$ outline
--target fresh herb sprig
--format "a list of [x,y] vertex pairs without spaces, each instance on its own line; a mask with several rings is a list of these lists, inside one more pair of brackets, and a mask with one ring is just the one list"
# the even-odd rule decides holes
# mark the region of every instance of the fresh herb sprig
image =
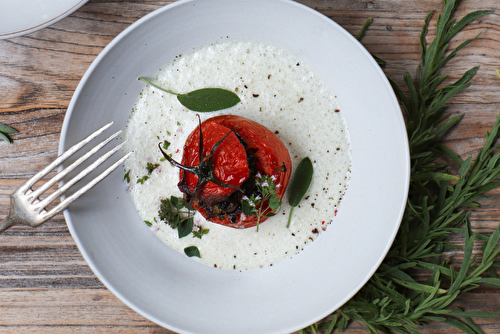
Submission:
[[175,196],[171,196],[170,199],[166,198],[161,200],[160,208],[158,214],[161,220],[168,224],[174,229],[178,229],[178,237],[182,238],[188,235],[193,231],[194,223],[194,219],[193,219],[195,212],[188,202],[181,198]]
[[139,80],[144,82],[148,85],[170,94],[175,95],[180,103],[187,108],[193,111],[202,112],[208,112],[226,109],[232,107],[241,101],[239,97],[234,93],[228,90],[220,88],[204,88],[192,91],[188,93],[184,94],[177,93],[166,89],[158,85],[143,77],[140,77]]
[[[158,213],[160,219],[174,229],[178,229],[178,237],[181,238],[188,236],[192,232],[194,237],[196,237],[200,239],[209,232],[209,229],[204,229],[202,226],[195,224],[194,219],[195,212],[189,203],[189,202],[181,198],[175,196],[171,196],[170,199],[161,199],[160,209]],[[199,249],[195,246],[189,246],[184,249],[184,253],[189,257],[201,257]]]
[[7,143],[12,143],[12,140],[9,135],[15,133],[17,133],[17,130],[7,125],[0,123],[0,139],[9,142]]
[[[476,11],[468,14],[457,22],[452,18],[459,1],[445,0],[442,14],[438,15],[435,39],[428,46],[426,40],[431,14],[426,16],[420,39],[421,49],[421,62],[415,79],[408,73],[403,74],[408,95],[391,80],[392,85],[407,117],[407,127],[412,165],[410,191],[405,214],[398,234],[385,260],[370,280],[353,298],[324,321],[311,325],[300,333],[332,333],[336,328],[339,333],[353,321],[359,323],[368,333],[419,333],[418,326],[433,321],[443,322],[454,326],[466,333],[476,334],[484,332],[470,319],[474,317],[500,317],[500,312],[469,312],[452,307],[458,296],[478,287],[485,286],[500,288],[500,279],[497,275],[500,233],[499,227],[489,236],[472,231],[468,208],[478,207],[478,201],[484,198],[486,192],[500,186],[500,145],[495,143],[500,135],[500,115],[488,134],[483,148],[475,158],[462,161],[458,155],[440,142],[440,138],[459,122],[463,115],[453,116],[444,113],[448,100],[468,87],[478,67],[466,71],[460,79],[450,84],[445,84],[447,77],[439,72],[458,51],[472,42],[476,38],[468,39],[450,52],[448,42],[469,23],[492,11]],[[444,250],[457,245],[450,245],[449,236],[459,232],[464,238],[462,267],[456,269],[443,254]],[[447,171],[447,165],[435,161],[447,154],[458,167],[458,176]],[[472,252],[475,242],[483,242],[481,260]],[[412,276],[415,271],[429,273],[425,279]]]
[[242,210],[245,215],[255,215],[257,219],[256,229],[258,232],[260,221],[263,217],[270,217],[275,215],[274,211],[278,210],[283,203],[277,195],[278,192],[277,187],[272,177],[266,174],[261,176],[260,172],[256,177],[256,185],[258,189],[259,195],[252,194],[251,197],[244,197],[242,200]]

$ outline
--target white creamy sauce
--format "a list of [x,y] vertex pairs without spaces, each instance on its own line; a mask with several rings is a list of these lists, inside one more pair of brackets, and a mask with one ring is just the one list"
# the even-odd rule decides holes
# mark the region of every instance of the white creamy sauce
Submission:
[[[277,214],[261,224],[258,233],[255,228],[235,229],[206,221],[198,212],[194,221],[210,231],[200,239],[191,235],[178,239],[178,232],[160,220],[158,216],[160,200],[172,196],[183,197],[177,186],[179,180],[179,170],[166,161],[160,163],[162,155],[158,148],[158,143],[168,140],[171,144],[167,151],[175,161],[181,162],[183,146],[187,137],[198,125],[197,113],[184,108],[174,96],[152,87],[146,86],[137,101],[130,118],[124,136],[128,141],[123,150],[136,152],[126,161],[125,168],[131,179],[129,186],[130,193],[141,218],[152,223],[151,230],[169,246],[182,253],[187,246],[197,246],[202,258],[192,258],[216,268],[243,270],[273,265],[298,253],[334,222],[341,199],[347,187],[350,173],[350,149],[347,129],[334,94],[314,69],[287,49],[263,41],[247,40],[232,41],[228,39],[217,42],[178,56],[159,71],[152,81],[165,88],[182,94],[199,88],[218,87],[233,91],[241,98],[241,103],[229,109],[208,113],[199,113],[202,120],[223,114],[233,114],[243,116],[258,122],[277,134],[289,151],[293,165],[292,175],[299,161],[307,156],[313,161],[314,173],[310,188],[300,204],[294,211],[290,228],[286,228],[290,207],[287,202],[287,192],[283,198],[283,204]],[[148,173],[146,169],[147,162],[161,164],[142,185],[136,182]]]

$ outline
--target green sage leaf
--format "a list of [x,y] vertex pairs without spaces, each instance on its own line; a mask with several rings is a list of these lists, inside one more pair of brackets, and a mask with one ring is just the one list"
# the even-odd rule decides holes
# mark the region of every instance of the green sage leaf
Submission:
[[188,257],[192,257],[195,256],[201,258],[201,256],[199,250],[196,246],[191,246],[184,248],[184,252]]
[[203,88],[184,94],[180,94],[166,89],[154,83],[143,77],[138,78],[149,85],[170,94],[176,95],[179,102],[188,109],[199,112],[208,112],[221,110],[229,108],[235,105],[241,101],[239,97],[234,93],[228,90],[220,88]]
[[290,212],[287,227],[289,227],[294,206],[295,208],[300,202],[309,188],[312,179],[313,173],[313,166],[311,160],[307,157],[303,158],[297,167],[289,186],[288,200],[290,205],[292,209]]
[[221,88],[204,88],[202,89],[196,90],[186,94],[181,94],[177,95],[177,98],[182,105],[191,110],[201,112],[208,112],[226,109],[238,104],[241,100],[235,93]]

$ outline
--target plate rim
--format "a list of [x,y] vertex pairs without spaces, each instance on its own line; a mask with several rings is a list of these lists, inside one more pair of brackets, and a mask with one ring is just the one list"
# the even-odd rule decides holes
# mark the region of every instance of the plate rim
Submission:
[[65,9],[61,14],[61,11],[42,22],[36,24],[32,24],[28,27],[13,31],[3,31],[5,32],[0,31],[0,39],[7,39],[22,36],[39,30],[49,26],[53,24],[70,15],[84,5],[89,0],[79,0],[69,8]]

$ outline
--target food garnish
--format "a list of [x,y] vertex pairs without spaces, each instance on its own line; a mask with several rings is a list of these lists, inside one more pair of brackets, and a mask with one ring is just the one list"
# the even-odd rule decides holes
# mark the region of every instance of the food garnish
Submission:
[[295,171],[289,186],[288,199],[291,208],[290,209],[289,216],[287,224],[287,228],[291,227],[290,226],[293,210],[300,202],[306,193],[309,187],[312,180],[313,172],[313,166],[311,161],[309,157],[304,157],[300,162]]
[[220,88],[204,88],[192,91],[185,94],[180,94],[166,89],[158,85],[143,77],[138,79],[153,87],[173,95],[175,95],[180,103],[187,108],[193,111],[202,112],[208,112],[226,109],[238,104],[241,100],[236,94],[228,90]]
[[[238,229],[257,226],[278,209],[290,177],[291,169],[291,160],[287,149],[275,134],[262,125],[243,117],[231,115],[223,115],[208,119],[199,125],[187,138],[183,153],[182,164],[175,161],[159,146],[162,153],[169,162],[180,169],[180,181],[178,186],[187,201],[209,221]],[[247,204],[245,211],[251,215],[244,214],[243,208],[246,198],[253,198],[255,206],[250,209]]]
[[185,248],[184,249],[184,253],[189,257],[201,257],[199,250],[196,246],[190,246]]
[[190,204],[182,198],[171,196],[170,199],[166,198],[161,200],[160,208],[158,214],[160,219],[174,229],[178,229],[178,237],[182,238],[188,235],[193,231],[194,225],[194,211]]
[[124,180],[128,183],[130,183],[131,179],[130,178],[130,170],[128,170],[124,175]]
[[257,217],[256,228],[257,232],[259,229],[259,225],[261,221],[262,217],[270,217],[274,216],[276,211],[280,208],[282,202],[280,198],[277,194],[278,193],[276,184],[274,183],[274,179],[268,175],[262,175],[258,173],[256,174],[255,181],[258,191],[258,195],[252,194],[251,197],[243,196],[241,203],[243,212],[246,216],[253,215]]
[[[349,301],[326,319],[301,330],[301,334],[342,332],[353,320],[370,333],[419,333],[417,328],[432,321],[443,322],[453,326],[466,333],[476,334],[484,332],[473,322],[472,317],[485,318],[500,317],[500,312],[468,312],[454,306],[454,302],[467,291],[484,286],[500,288],[500,279],[497,275],[500,233],[500,226],[489,236],[472,230],[469,210],[479,206],[478,201],[486,197],[485,192],[500,186],[500,160],[499,145],[494,143],[500,136],[500,115],[486,137],[486,142],[474,161],[471,157],[464,161],[454,152],[439,141],[464,115],[459,115],[451,118],[444,111],[448,100],[469,86],[471,79],[479,68],[475,67],[465,72],[455,83],[445,84],[447,77],[439,72],[443,67],[458,51],[472,42],[475,38],[464,40],[455,50],[448,50],[450,40],[466,26],[474,20],[490,13],[486,10],[473,11],[457,21],[452,18],[459,1],[445,0],[442,14],[438,16],[435,39],[427,46],[426,38],[432,13],[427,15],[421,34],[421,62],[415,80],[406,72],[404,76],[408,95],[391,80],[392,85],[407,117],[407,128],[411,157],[411,175],[410,190],[404,218],[397,237],[382,264],[365,286]],[[462,266],[450,262],[443,252],[450,247],[459,247],[449,241],[449,236],[456,233],[464,235]],[[451,174],[448,164],[438,163],[442,156],[451,158],[458,170],[457,174]],[[483,243],[478,256],[472,254],[475,242]]]

